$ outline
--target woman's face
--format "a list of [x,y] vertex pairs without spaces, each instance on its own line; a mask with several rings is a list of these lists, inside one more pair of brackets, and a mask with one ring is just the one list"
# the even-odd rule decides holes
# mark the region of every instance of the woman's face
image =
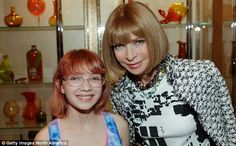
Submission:
[[96,103],[97,103],[101,96],[102,92],[102,87],[104,83],[104,79],[102,78],[100,74],[96,74],[84,73],[85,74],[71,75],[64,79],[62,84],[61,89],[62,93],[65,94],[69,104],[70,105],[76,109],[83,111],[87,111],[91,110]]
[[132,34],[131,33],[131,37],[132,41],[130,43],[126,44],[114,44],[113,46],[114,52],[116,59],[126,70],[132,74],[139,76],[140,76],[144,75],[149,63],[149,55],[148,50],[145,39],[144,38],[140,38]]

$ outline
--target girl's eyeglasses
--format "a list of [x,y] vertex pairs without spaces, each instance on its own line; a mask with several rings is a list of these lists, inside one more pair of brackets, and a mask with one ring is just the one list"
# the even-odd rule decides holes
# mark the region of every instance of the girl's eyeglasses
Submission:
[[63,79],[63,80],[67,82],[70,86],[76,87],[80,87],[85,81],[88,81],[89,84],[94,87],[101,87],[105,82],[104,78],[100,76],[94,76],[87,78],[86,78],[82,76],[69,76]]

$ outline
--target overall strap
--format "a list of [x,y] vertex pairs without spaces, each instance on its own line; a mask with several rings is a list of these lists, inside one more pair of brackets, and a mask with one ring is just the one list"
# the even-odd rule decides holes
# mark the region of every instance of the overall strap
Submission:
[[58,118],[52,121],[48,124],[49,135],[50,145],[53,146],[61,146],[60,142],[61,138],[60,131],[59,119]]
[[107,129],[108,139],[107,146],[122,146],[122,142],[117,128],[116,124],[114,120],[111,116],[110,113],[104,112],[102,112],[106,125]]

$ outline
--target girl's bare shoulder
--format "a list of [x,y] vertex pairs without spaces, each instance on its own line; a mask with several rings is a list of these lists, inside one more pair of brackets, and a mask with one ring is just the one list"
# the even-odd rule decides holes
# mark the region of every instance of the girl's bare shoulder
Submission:
[[128,125],[127,121],[121,116],[117,114],[111,113],[110,113],[112,117],[115,121],[117,125],[122,124],[120,125],[125,125],[123,124]]
[[46,126],[41,129],[40,130],[36,135],[34,140],[37,141],[42,141],[46,140],[44,141],[49,140],[48,126]]
[[112,114],[111,112],[111,115],[115,121],[119,132],[120,136],[122,140],[122,145],[125,146],[129,146],[129,141],[130,143],[129,136],[129,131],[128,122],[121,116],[117,114]]

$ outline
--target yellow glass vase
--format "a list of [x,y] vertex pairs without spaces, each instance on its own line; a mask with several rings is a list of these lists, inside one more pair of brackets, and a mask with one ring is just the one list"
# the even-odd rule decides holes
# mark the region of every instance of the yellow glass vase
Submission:
[[14,80],[14,74],[12,68],[12,66],[10,64],[8,55],[3,55],[3,59],[1,63],[0,64],[0,79],[5,83],[13,82]]
[[20,106],[18,104],[16,100],[7,100],[4,105],[3,110],[4,115],[9,118],[7,122],[6,123],[7,125],[11,125],[19,123],[18,122],[14,120],[14,117],[18,115],[20,110]]
[[50,26],[56,26],[57,19],[56,16],[56,10],[57,12],[56,7],[56,0],[53,0],[53,5],[54,9],[53,14],[49,19],[48,22]]

